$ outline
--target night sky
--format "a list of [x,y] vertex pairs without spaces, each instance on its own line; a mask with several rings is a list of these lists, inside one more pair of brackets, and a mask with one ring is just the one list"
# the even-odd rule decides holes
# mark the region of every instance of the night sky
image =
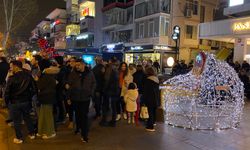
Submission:
[[36,26],[36,25],[44,19],[45,19],[46,16],[56,8],[66,8],[66,4],[64,0],[37,0],[38,2],[38,9],[37,13],[33,14],[27,21],[29,21],[23,26],[18,29],[15,34],[15,38],[19,40],[27,41],[31,34],[31,32]]

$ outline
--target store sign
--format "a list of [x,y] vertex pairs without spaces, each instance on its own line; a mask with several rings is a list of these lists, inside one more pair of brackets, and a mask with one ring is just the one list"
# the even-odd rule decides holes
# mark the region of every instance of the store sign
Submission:
[[95,15],[95,2],[91,1],[86,1],[82,3],[81,2],[79,10],[80,12],[80,20],[86,19],[85,18],[86,16],[90,16],[94,17]]
[[172,49],[166,46],[154,46],[154,49],[159,50],[172,50]]
[[62,22],[59,20],[54,21],[51,25],[50,23],[50,27],[51,29],[56,25],[60,24]]
[[66,28],[66,36],[77,35],[81,34],[80,33],[80,26],[79,25],[71,24],[72,25],[67,25]]
[[233,30],[235,31],[239,31],[250,30],[250,21],[246,22],[242,22],[234,23],[233,26]]
[[144,49],[140,46],[135,46],[130,48],[132,49],[130,50],[142,50]]

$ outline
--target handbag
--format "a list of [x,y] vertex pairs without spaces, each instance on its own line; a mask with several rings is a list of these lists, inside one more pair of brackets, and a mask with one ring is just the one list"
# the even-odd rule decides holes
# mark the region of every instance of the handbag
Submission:
[[146,106],[142,106],[141,108],[140,117],[142,119],[148,119],[149,118],[148,109]]

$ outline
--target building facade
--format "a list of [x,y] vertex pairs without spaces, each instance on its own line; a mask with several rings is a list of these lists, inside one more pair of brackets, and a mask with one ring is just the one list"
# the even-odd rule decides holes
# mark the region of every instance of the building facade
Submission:
[[248,60],[246,61],[250,62],[250,45],[249,47],[250,42],[249,37],[250,39],[250,25],[249,27],[250,21],[250,1],[248,0],[228,0],[223,2],[227,3],[227,7],[223,10],[224,14],[223,15],[230,19],[220,20],[219,20],[212,22],[203,23],[199,25],[200,29],[199,36],[199,38],[204,39],[213,39],[218,41],[229,42],[234,43],[233,50],[234,48],[234,53],[233,60],[236,61],[242,62],[244,60]]
[[39,38],[43,38],[49,41],[50,44],[56,49],[65,49],[66,47],[65,35],[66,33],[66,17],[67,19],[66,10],[64,9],[56,8],[42,21],[41,21],[31,33],[30,41],[33,42],[37,41]]

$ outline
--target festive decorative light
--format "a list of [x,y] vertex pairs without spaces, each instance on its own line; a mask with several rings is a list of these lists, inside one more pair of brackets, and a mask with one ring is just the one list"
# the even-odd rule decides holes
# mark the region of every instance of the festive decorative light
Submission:
[[175,62],[173,57],[169,57],[167,60],[167,64],[169,67],[173,67],[174,63]]
[[166,112],[165,116],[166,122],[174,126],[178,126],[186,128],[195,129],[210,129],[217,130],[237,127],[240,121],[244,104],[244,90],[243,85],[234,69],[225,62],[220,61],[215,59],[214,55],[208,54],[200,53],[197,57],[193,70],[186,74],[177,76],[164,82],[164,86],[161,87],[163,91],[164,108]]

